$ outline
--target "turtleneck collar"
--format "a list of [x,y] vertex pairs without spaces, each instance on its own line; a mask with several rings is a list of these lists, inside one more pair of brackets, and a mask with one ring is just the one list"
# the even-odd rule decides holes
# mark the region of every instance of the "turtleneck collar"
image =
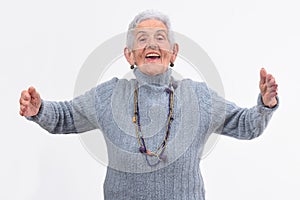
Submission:
[[152,75],[148,75],[142,72],[137,68],[135,68],[134,71],[134,73],[139,84],[143,85],[146,84],[162,86],[168,86],[171,80],[172,69],[168,68],[164,73],[156,75],[150,76]]

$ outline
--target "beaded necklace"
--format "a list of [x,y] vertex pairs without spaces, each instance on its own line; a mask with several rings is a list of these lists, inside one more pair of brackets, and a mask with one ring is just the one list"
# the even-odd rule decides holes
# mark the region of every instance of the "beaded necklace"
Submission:
[[[157,165],[160,161],[165,161],[167,157],[163,154],[165,149],[167,145],[168,138],[170,133],[170,129],[171,123],[173,120],[174,97],[174,93],[172,89],[172,84],[170,84],[169,88],[164,89],[169,95],[169,101],[168,105],[169,109],[168,113],[166,131],[164,139],[160,145],[158,147],[155,152],[150,151],[146,146],[145,140],[142,133],[140,121],[139,107],[138,102],[138,85],[137,83],[135,88],[134,95],[134,115],[132,119],[132,120],[135,125],[135,130],[137,139],[140,147],[139,148],[140,153],[144,154],[146,157],[147,162],[149,166],[153,166]],[[151,164],[148,159],[148,156],[154,156],[158,158],[158,160],[155,164]]]

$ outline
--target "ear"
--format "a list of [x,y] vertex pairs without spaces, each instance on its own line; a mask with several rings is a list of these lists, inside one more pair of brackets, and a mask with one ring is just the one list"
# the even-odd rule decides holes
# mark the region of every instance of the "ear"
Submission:
[[124,50],[124,55],[126,59],[130,65],[134,65],[135,61],[134,63],[134,59],[133,52],[127,47],[125,47]]
[[174,63],[176,59],[179,49],[179,46],[176,42],[173,46],[171,60],[170,58],[170,62]]

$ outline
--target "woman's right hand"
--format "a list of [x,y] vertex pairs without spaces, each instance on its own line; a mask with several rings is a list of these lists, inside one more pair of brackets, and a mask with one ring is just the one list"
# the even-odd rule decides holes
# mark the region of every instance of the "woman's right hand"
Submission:
[[33,116],[37,115],[41,106],[41,99],[39,94],[35,89],[34,87],[29,87],[28,90],[26,90],[22,91],[21,96],[19,101],[20,103],[20,112],[19,112],[21,116],[25,116],[30,117],[28,116]]

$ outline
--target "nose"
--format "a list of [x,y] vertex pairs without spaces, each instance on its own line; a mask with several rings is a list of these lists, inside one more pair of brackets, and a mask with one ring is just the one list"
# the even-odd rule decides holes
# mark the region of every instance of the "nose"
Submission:
[[155,44],[150,44],[146,47],[153,50],[157,49],[157,45]]
[[158,47],[156,42],[154,38],[150,38],[148,42],[148,44],[147,48],[152,49],[157,49]]

